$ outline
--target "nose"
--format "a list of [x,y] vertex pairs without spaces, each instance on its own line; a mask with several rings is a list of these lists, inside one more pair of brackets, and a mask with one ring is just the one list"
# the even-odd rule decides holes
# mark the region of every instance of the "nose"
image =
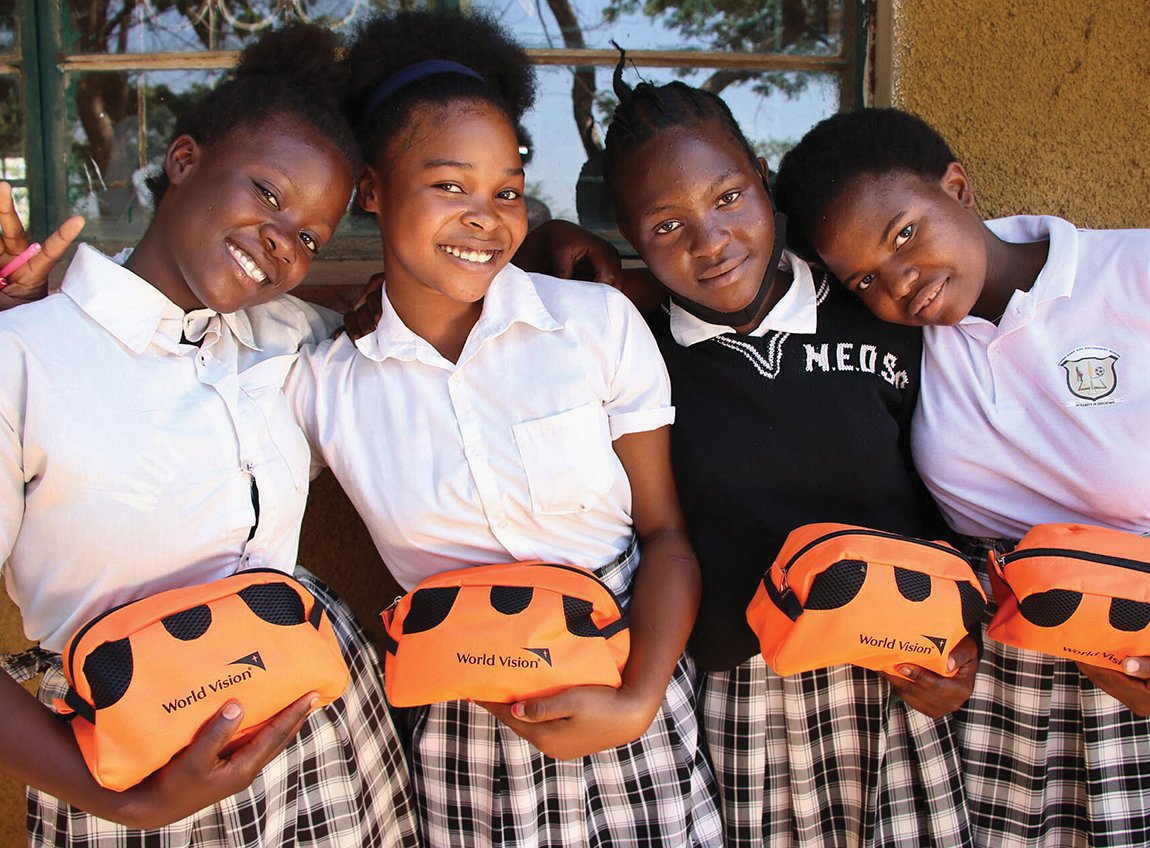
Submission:
[[267,221],[260,227],[260,238],[264,248],[274,258],[287,264],[293,264],[297,257],[298,245],[296,239],[291,236],[284,227],[274,221]]
[[888,287],[892,296],[899,298],[905,297],[913,291],[913,287],[919,277],[919,270],[915,264],[910,262],[904,262],[893,267],[887,276],[889,280]]
[[693,254],[700,257],[712,257],[720,255],[726,247],[730,240],[730,235],[727,229],[717,222],[707,221],[696,229],[694,238],[691,246]]
[[466,226],[485,231],[493,228],[498,220],[491,203],[479,197],[473,197],[472,201],[467,207],[462,216],[462,221]]

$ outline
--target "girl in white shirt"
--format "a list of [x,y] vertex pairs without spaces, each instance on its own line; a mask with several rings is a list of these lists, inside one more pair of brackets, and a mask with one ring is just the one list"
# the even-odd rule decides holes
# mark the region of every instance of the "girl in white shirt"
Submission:
[[[1145,295],[1150,284],[1150,230],[1084,231],[1059,218],[1022,216],[983,222],[977,213],[971,181],[942,138],[923,121],[897,110],[870,109],[826,119],[781,161],[777,196],[791,223],[789,238],[800,251],[817,256],[881,319],[925,327],[921,395],[911,431],[915,464],[953,528],[986,544],[1008,545],[1037,523],[1078,521],[1138,533],[1150,532],[1150,450],[1145,423],[1150,415],[1150,316]],[[1122,671],[1084,665],[988,641],[972,698],[957,715],[968,803],[977,838],[986,845],[1144,845],[1150,826],[1150,658],[1130,658]],[[985,576],[985,556],[974,562]]]
[[666,373],[650,333],[626,298],[608,287],[526,274],[508,263],[527,232],[523,171],[514,127],[531,100],[534,79],[525,56],[496,25],[479,16],[402,12],[377,18],[360,31],[348,54],[353,78],[352,109],[368,159],[358,182],[359,203],[380,223],[386,278],[382,318],[375,331],[357,342],[342,337],[301,358],[289,382],[289,395],[320,460],[329,465],[360,512],[388,566],[406,590],[428,575],[466,565],[536,559],[589,566],[630,605],[632,647],[621,688],[575,687],[552,697],[502,706],[453,701],[403,711],[424,838],[432,846],[693,846],[722,844],[712,781],[699,742],[684,645],[698,604],[699,576],[676,499],[669,461],[670,402]]
[[[207,582],[253,566],[293,572],[308,481],[308,450],[280,390],[301,343],[327,336],[332,321],[283,294],[301,282],[315,254],[330,238],[348,203],[359,149],[335,105],[343,88],[332,35],[318,28],[301,27],[268,35],[244,52],[237,74],[181,119],[154,188],[157,210],[140,243],[121,264],[82,245],[58,294],[0,317],[0,554],[8,587],[37,650],[2,663],[14,675],[44,670],[39,699],[45,705],[65,690],[58,653],[78,626],[107,608],[166,589]],[[405,764],[384,701],[379,659],[343,603],[303,571],[296,573],[327,606],[353,675],[345,697],[308,717],[311,695],[291,705],[243,747],[221,757],[243,714],[242,702],[226,704],[187,749],[145,782],[120,794],[102,789],[91,779],[68,727],[6,674],[0,674],[0,769],[29,784],[29,837],[32,845],[415,846],[417,839]]]

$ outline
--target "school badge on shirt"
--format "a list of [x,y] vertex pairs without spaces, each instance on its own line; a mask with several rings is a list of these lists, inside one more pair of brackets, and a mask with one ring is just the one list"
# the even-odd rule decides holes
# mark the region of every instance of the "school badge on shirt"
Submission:
[[1117,387],[1117,375],[1115,364],[1119,358],[1118,354],[1106,348],[1096,347],[1080,347],[1065,355],[1060,363],[1066,373],[1067,387],[1074,396],[1089,401],[1098,401],[1112,394]]

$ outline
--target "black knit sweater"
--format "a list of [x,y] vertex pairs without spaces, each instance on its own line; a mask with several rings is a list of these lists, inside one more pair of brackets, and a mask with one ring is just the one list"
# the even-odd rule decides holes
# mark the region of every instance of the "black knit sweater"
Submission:
[[684,348],[672,339],[667,312],[661,309],[649,319],[670,372],[676,415],[672,439],[675,477],[703,574],[703,599],[689,647],[703,669],[731,669],[759,652],[758,642],[744,619],[746,607],[790,529],[809,522],[837,521],[936,539],[943,530],[938,513],[910,464],[908,429],[919,386],[921,332],[879,321],[850,292],[824,278],[818,282],[817,332],[809,335],[769,332],[760,339],[731,333]]

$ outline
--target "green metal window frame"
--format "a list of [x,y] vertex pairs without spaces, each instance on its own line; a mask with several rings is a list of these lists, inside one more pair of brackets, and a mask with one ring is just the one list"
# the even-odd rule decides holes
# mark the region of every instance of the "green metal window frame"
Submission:
[[[63,0],[18,0],[20,52],[14,57],[0,57],[0,72],[19,75],[22,82],[22,100],[25,110],[25,144],[31,232],[46,233],[69,214],[67,196],[69,137],[75,110],[68,95],[68,75],[88,71],[134,71],[191,69],[223,69],[231,66],[237,54],[233,51],[208,51],[172,53],[78,54],[65,50],[71,41],[69,8]],[[843,50],[836,56],[813,56],[716,52],[631,50],[627,56],[639,66],[692,66],[706,68],[734,67],[772,70],[829,72],[853,78],[853,85],[843,88],[842,109],[868,102],[867,66],[877,0],[844,0]],[[530,49],[527,54],[539,65],[614,67],[618,55],[614,50]],[[469,0],[428,0],[429,5],[467,13]]]

